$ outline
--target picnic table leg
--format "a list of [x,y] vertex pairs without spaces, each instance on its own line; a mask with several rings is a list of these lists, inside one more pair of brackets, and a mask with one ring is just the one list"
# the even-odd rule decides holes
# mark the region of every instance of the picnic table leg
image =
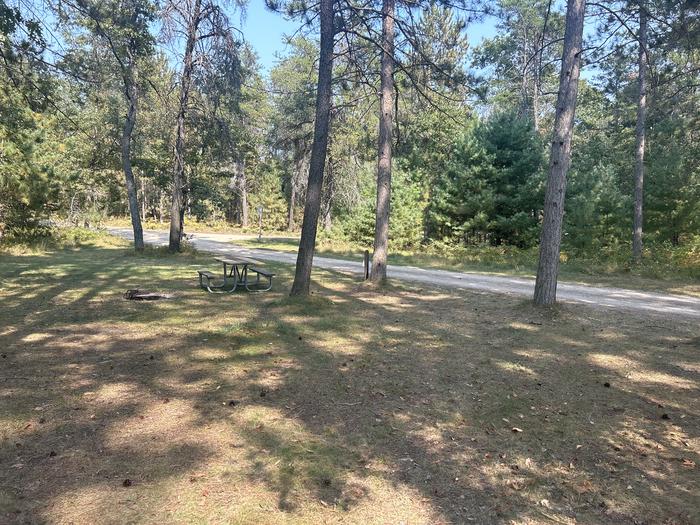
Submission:
[[[225,290],[226,292],[231,293],[235,291],[238,285],[238,275],[237,266],[235,265],[231,265],[231,269],[228,273],[228,278],[229,278],[233,277],[233,285],[231,289],[229,290]],[[226,277],[226,268],[227,264],[225,262],[224,264],[224,274]]]
[[219,286],[215,286],[211,285],[211,280],[207,278],[207,283],[205,286],[206,290],[210,293],[224,293],[223,289],[225,285],[225,283]]
[[[224,262],[223,277],[223,281],[221,285],[217,285],[215,286],[211,284],[211,279],[207,279],[207,284],[203,286],[211,293],[222,293],[231,292],[235,290],[237,285],[236,279],[234,278],[233,287],[230,291],[226,289],[230,279],[229,279],[233,273],[233,269],[229,272],[227,270],[227,266]],[[200,273],[200,286],[202,283],[202,277]]]
[[243,264],[243,269],[241,273],[241,280],[245,287],[247,288],[247,264]]
[[251,284],[255,287],[252,290],[248,283],[246,279],[246,289],[250,292],[262,292],[269,291],[272,287],[272,276],[265,276],[268,280],[267,285],[263,288],[261,287],[260,282],[261,278],[260,277],[261,274],[258,271],[256,274],[256,279],[254,283]]
[[250,288],[247,281],[245,286],[247,291],[252,292],[258,291],[260,279],[260,274],[256,272],[256,279],[254,285],[255,288],[253,289]]

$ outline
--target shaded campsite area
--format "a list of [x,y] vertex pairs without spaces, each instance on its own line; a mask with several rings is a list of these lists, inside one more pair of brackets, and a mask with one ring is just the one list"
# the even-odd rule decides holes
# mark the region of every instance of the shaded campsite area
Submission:
[[[17,251],[0,253],[2,317],[0,332],[0,522],[117,523],[242,523],[693,523],[699,511],[700,397],[700,341],[695,320],[566,305],[534,310],[529,302],[504,296],[393,284],[379,292],[346,275],[316,270],[310,299],[288,298],[293,267],[270,265],[279,276],[271,292],[210,295],[196,287],[196,269],[208,264],[212,256],[189,252],[170,256],[152,248],[137,256],[116,238],[91,235],[78,244],[27,253]],[[126,301],[122,292],[139,287],[171,293],[173,298],[154,302]]]

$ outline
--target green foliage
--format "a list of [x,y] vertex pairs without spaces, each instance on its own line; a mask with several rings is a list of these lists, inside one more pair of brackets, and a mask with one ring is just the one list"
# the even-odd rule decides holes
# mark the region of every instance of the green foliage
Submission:
[[3,0],[0,4],[0,51],[3,66],[0,70],[0,137],[0,237],[7,239],[24,237],[29,238],[45,236],[49,231],[44,222],[51,209],[59,182],[53,175],[42,157],[42,144],[45,139],[46,118],[42,115],[43,106],[40,100],[51,87],[47,77],[36,61],[38,51],[44,42],[37,22],[24,17],[19,9],[9,6]]
[[566,204],[564,235],[564,245],[580,252],[588,252],[606,247],[619,247],[620,240],[625,238],[627,232],[631,231],[631,219],[627,213],[631,208],[631,198],[620,191],[614,167],[599,161],[589,167],[578,167],[570,172],[569,183],[569,194]]
[[[545,166],[562,26],[561,5],[545,1],[500,0],[491,6],[499,34],[470,50],[464,22],[456,12],[434,4],[417,10],[410,26],[411,42],[399,36],[400,61],[410,66],[395,71],[397,93],[390,230],[391,250],[449,251],[451,257],[497,265],[499,258],[524,265],[535,261],[543,198]],[[120,140],[126,108],[124,84],[131,81],[139,96],[139,111],[131,145],[134,173],[144,218],[150,226],[168,218],[178,80],[169,50],[158,50],[153,25],[156,3],[150,0],[54,2],[54,19],[41,24],[0,0],[0,151],[0,227],[6,239],[50,235],[49,216],[64,218],[71,224],[99,224],[105,215],[125,215],[127,210],[120,156]],[[198,51],[208,67],[196,68],[187,117],[186,154],[189,222],[220,228],[242,220],[245,189],[251,230],[257,227],[256,207],[263,206],[265,230],[286,230],[290,206],[296,228],[301,222],[313,126],[318,42],[296,35],[266,80],[252,48],[242,42],[216,40]],[[596,268],[626,268],[632,210],[636,84],[633,45],[626,36],[610,40],[601,32],[590,56],[599,59],[597,75],[580,82],[572,165],[568,177],[563,247],[565,258]],[[680,265],[695,264],[700,226],[700,95],[695,77],[699,66],[697,19],[677,3],[648,2],[653,15],[652,86],[649,96],[645,190],[645,271],[664,268],[661,256]],[[377,87],[376,49],[368,41],[348,35],[352,50],[338,54],[321,220],[332,238],[371,250],[374,234],[376,189]],[[48,52],[40,28],[53,23],[65,46],[59,59]],[[634,27],[637,4],[617,1],[614,5]],[[599,23],[605,32],[619,24],[614,17]],[[467,64],[476,65],[483,78],[477,83]],[[299,3],[275,2],[280,9]],[[546,28],[541,21],[551,7]]]
[[258,229],[257,206],[263,206],[263,228],[266,230],[275,230],[280,231],[286,229],[287,223],[287,205],[283,194],[281,190],[280,169],[274,162],[270,164],[261,166],[260,171],[255,178],[255,183],[249,196],[250,206],[251,211],[250,216],[250,222],[251,228]]
[[36,124],[37,115],[24,106],[14,90],[8,90],[0,93],[0,112],[4,115],[13,115],[14,118],[0,122],[0,142],[2,146],[0,153],[0,233],[4,236],[31,236],[40,233],[40,221],[48,211],[52,190],[48,171],[37,162],[36,145],[41,139],[41,131]]
[[[678,244],[682,241],[688,241],[700,231],[700,144],[697,138],[697,127],[693,130],[688,123],[676,118],[666,118],[657,123],[652,131],[647,166],[648,170],[646,192],[646,232],[654,239]],[[700,103],[696,108],[700,111]]]
[[515,115],[505,113],[496,115],[482,124],[473,124],[466,128],[457,140],[445,171],[436,182],[429,209],[429,223],[432,231],[436,232],[438,238],[457,240],[464,242],[488,242],[492,244],[509,244],[521,247],[528,247],[535,244],[538,233],[539,210],[542,200],[544,154],[541,142],[528,120],[519,118]]
[[[392,250],[403,250],[418,247],[423,239],[422,219],[425,206],[423,195],[420,185],[410,179],[409,174],[398,169],[394,169],[392,175],[391,214],[389,243]],[[376,198],[374,193],[370,190],[371,186],[365,186],[366,190],[362,195],[359,202],[348,212],[343,214],[339,219],[339,225],[336,229],[336,235],[349,242],[371,249],[374,238]],[[375,167],[367,162],[364,167],[362,177],[366,180],[372,180],[375,175]]]

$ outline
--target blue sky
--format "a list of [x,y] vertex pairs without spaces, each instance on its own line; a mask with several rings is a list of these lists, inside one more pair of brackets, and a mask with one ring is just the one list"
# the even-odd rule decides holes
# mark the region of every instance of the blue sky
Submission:
[[[245,38],[252,46],[258,54],[260,64],[265,71],[269,71],[276,61],[275,56],[285,53],[284,36],[294,34],[301,24],[297,21],[289,21],[279,14],[267,10],[264,4],[264,0],[250,0],[246,11],[246,16],[242,23],[242,28]],[[473,24],[468,27],[467,32],[471,44],[476,46],[483,38],[494,36],[496,32],[494,21],[490,19],[478,24]]]
[[300,25],[298,21],[286,21],[282,15],[269,11],[264,4],[264,0],[250,0],[246,10],[246,17],[242,23],[242,28],[245,38],[257,52],[260,63],[265,70],[269,71],[276,61],[274,56],[285,53],[284,35],[293,35]]

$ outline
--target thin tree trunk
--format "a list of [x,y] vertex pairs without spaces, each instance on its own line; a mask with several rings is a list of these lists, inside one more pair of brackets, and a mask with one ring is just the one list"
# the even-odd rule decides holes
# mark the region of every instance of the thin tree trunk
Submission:
[[290,197],[288,209],[288,225],[287,227],[288,231],[293,231],[295,227],[294,215],[294,211],[296,204],[296,177],[293,175],[290,181]]
[[294,149],[294,153],[295,157],[294,162],[294,169],[290,178],[290,197],[288,209],[288,231],[293,231],[296,226],[295,224],[294,213],[296,205],[296,199],[298,191],[298,184],[303,175],[305,153],[298,142],[295,142]]
[[539,132],[539,104],[540,76],[538,70],[535,65],[535,71],[533,81],[533,94],[532,105],[533,121],[533,125],[535,132]]
[[394,39],[394,22],[395,0],[383,0],[382,15],[383,24],[382,29],[381,85],[378,154],[377,179],[377,192],[374,249],[372,261],[371,280],[375,283],[383,283],[386,279],[386,270],[388,249],[392,161],[393,101]]
[[328,156],[327,163],[327,174],[324,182],[323,203],[322,209],[323,219],[323,226],[325,231],[330,232],[332,225],[332,209],[335,191],[335,179],[333,151],[333,146],[332,142],[333,138],[332,127],[333,126],[332,115],[331,118],[329,136]]
[[334,18],[333,5],[333,0],[320,0],[320,49],[314,130],[314,136],[311,156],[303,222],[294,279],[290,295],[296,296],[309,294],[310,281],[320,207],[321,194],[327,149],[330,110],[331,102],[331,88],[333,61]]
[[142,175],[140,178],[141,186],[142,200],[141,204],[142,212],[142,222],[146,222],[147,210],[147,203],[146,186],[145,177]]
[[324,194],[322,210],[323,218],[323,227],[326,232],[330,231],[332,226],[332,208],[334,196],[335,186],[333,164],[330,151],[327,166],[327,171],[328,171],[324,186]]
[[[527,118],[531,110],[529,88],[528,63],[529,54],[530,52],[527,46],[522,52],[520,57],[522,70],[521,75],[520,97],[521,97],[518,115],[521,118]],[[520,37],[527,43],[527,35],[525,34]]]
[[176,132],[174,152],[173,186],[172,191],[171,216],[169,242],[169,251],[174,252],[179,251],[183,232],[184,214],[184,196],[183,191],[185,183],[185,162],[184,158],[185,138],[185,119],[186,115],[193,68],[193,55],[196,42],[201,10],[201,0],[194,0],[191,16],[188,24],[182,76],[180,85],[179,104],[176,125]]
[[247,227],[249,223],[248,197],[247,192],[247,180],[244,161],[238,161],[238,189],[240,198],[239,200],[241,227]]
[[636,136],[634,206],[633,231],[633,259],[635,263],[641,263],[643,248],[643,192],[646,127],[647,97],[647,16],[645,2],[640,0],[639,7],[639,25],[638,74],[638,85],[639,89],[636,128],[635,132]]
[[329,203],[324,214],[324,229],[326,232],[330,232],[332,228],[332,207]]
[[133,131],[135,127],[138,102],[138,92],[132,69],[127,69],[124,75],[125,91],[125,95],[128,105],[128,109],[121,139],[121,146],[122,162],[126,185],[129,208],[133,231],[135,250],[140,252],[144,250],[143,231],[137,193],[137,189],[133,173],[131,161],[131,142]]
[[539,133],[540,129],[539,113],[541,85],[542,80],[541,76],[542,70],[542,61],[544,44],[547,31],[547,27],[551,13],[552,1],[548,2],[546,11],[544,17],[544,22],[542,30],[536,43],[536,47],[537,59],[533,67],[534,71],[533,115],[533,123],[535,132]]
[[585,9],[585,0],[568,0],[567,6],[564,44],[554,127],[550,157],[549,172],[545,196],[544,213],[540,242],[539,261],[533,302],[538,305],[550,305],[556,301],[556,294],[566,187],[566,176],[570,164],[573,129],[579,79]]
[[71,198],[70,202],[69,211],[69,219],[68,219],[70,223],[75,225],[75,204],[76,194],[74,193]]

